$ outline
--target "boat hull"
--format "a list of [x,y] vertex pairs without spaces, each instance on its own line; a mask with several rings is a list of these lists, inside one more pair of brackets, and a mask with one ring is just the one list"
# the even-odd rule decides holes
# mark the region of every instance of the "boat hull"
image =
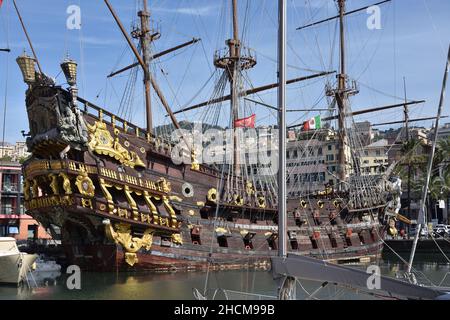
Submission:
[[37,255],[22,253],[7,253],[9,254],[0,255],[0,284],[11,285],[18,285],[22,282],[26,281],[27,272],[30,270],[37,257]]

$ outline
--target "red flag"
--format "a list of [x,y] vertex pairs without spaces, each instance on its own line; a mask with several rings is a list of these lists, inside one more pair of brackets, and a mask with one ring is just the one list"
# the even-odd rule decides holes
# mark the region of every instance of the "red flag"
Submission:
[[255,123],[256,115],[254,114],[246,118],[241,119],[237,119],[234,123],[234,127],[236,128],[240,127],[245,128],[255,128]]
[[3,0],[0,0],[0,7],[1,7]]
[[309,121],[305,121],[303,124],[303,131],[307,131],[311,130],[310,126],[310,122]]

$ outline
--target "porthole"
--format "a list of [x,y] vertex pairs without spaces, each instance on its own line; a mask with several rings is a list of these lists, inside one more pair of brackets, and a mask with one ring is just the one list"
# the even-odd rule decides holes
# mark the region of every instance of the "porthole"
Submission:
[[184,183],[182,186],[182,193],[184,197],[189,198],[193,197],[194,195],[194,191],[193,186],[189,183]]

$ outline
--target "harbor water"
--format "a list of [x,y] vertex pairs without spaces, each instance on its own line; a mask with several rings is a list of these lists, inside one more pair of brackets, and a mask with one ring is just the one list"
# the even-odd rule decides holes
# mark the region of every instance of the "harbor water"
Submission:
[[[247,270],[238,271],[224,271],[205,273],[187,273],[151,274],[143,272],[129,273],[96,273],[82,272],[80,276],[80,289],[69,289],[70,275],[65,273],[34,274],[34,278],[30,278],[30,288],[26,285],[18,288],[14,287],[0,287],[0,299],[15,300],[29,299],[38,300],[62,299],[67,300],[173,300],[171,299],[186,300],[194,299],[193,289],[197,289],[203,295],[206,291],[207,298],[248,300],[259,299],[269,299],[276,296],[277,284],[273,279],[270,272]],[[450,286],[450,262],[439,262],[417,261],[414,266],[420,283]],[[328,286],[316,295],[315,299],[378,299],[381,298],[333,286]],[[392,277],[403,274],[406,269],[405,265],[398,261],[384,261],[379,264],[382,274]],[[318,288],[321,284],[307,281],[300,281],[297,286],[297,299],[305,299],[312,292]],[[354,268],[367,268],[367,266],[358,265]],[[244,294],[240,292],[251,293]]]

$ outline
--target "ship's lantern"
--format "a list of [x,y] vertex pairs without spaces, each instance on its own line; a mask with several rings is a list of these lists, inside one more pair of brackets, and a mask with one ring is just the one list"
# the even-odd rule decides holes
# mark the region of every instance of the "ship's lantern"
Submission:
[[17,63],[22,73],[24,82],[30,85],[36,82],[35,63],[35,59],[29,56],[24,53],[23,55],[19,56],[16,60]]
[[66,78],[67,82],[70,86],[75,86],[77,81],[77,63],[73,60],[67,58],[61,63],[61,67],[64,74]]

